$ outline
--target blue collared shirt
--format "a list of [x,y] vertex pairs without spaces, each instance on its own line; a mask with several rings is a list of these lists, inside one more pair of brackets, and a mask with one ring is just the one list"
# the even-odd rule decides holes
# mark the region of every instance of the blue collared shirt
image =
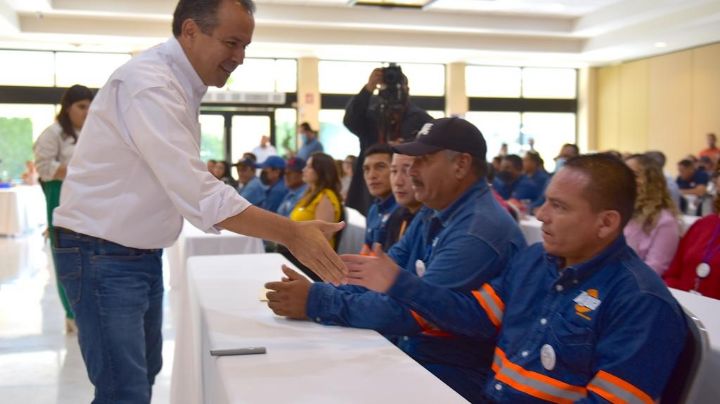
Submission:
[[323,152],[324,150],[323,146],[319,140],[316,138],[306,141],[305,143],[300,149],[297,154],[297,158],[298,157],[306,161],[313,153],[318,152]]
[[259,206],[265,209],[272,212],[276,212],[288,191],[288,190],[285,184],[284,178],[281,177],[276,183],[266,189],[264,202]]
[[[525,240],[517,224],[492,196],[486,181],[482,179],[477,182],[447,208],[441,211],[424,208],[420,210],[402,239],[391,248],[388,254],[406,273],[420,275],[428,284],[464,291],[473,290],[496,276],[514,254],[525,247]],[[319,323],[373,329],[389,336],[403,336],[397,339],[399,347],[423,364],[439,364],[456,369],[461,374],[467,373],[468,381],[476,377],[478,367],[488,369],[494,343],[477,339],[451,336],[441,337],[427,334],[410,311],[386,295],[351,286],[335,287],[329,284],[315,283],[311,287],[306,308],[308,317]]]
[[[645,398],[650,402],[659,397],[682,349],[687,330],[681,308],[661,280],[627,245],[623,236],[619,236],[611,245],[590,260],[561,270],[561,259],[547,254],[541,243],[537,243],[516,256],[501,275],[472,293],[459,293],[435,287],[407,273],[402,272],[388,294],[422,315],[442,329],[467,336],[486,337],[499,335],[494,357],[494,377],[489,380],[484,392],[498,402],[527,402],[540,401],[538,391],[556,401],[563,399],[585,402],[597,402],[607,398],[605,391],[620,397],[628,394]],[[626,388],[629,384],[642,393]],[[619,379],[624,383],[607,382]]]
[[240,196],[241,196],[254,205],[260,207],[266,197],[266,188],[258,177],[253,177],[249,182],[242,187],[239,191]]
[[384,245],[387,237],[387,224],[391,214],[398,208],[396,201],[393,195],[391,194],[384,200],[376,199],[369,209],[366,222],[365,245],[371,249],[374,243],[379,243]]
[[510,183],[505,182],[499,178],[495,178],[493,181],[493,188],[501,195],[503,199],[509,199],[513,198],[519,200],[528,200],[533,201],[542,196],[543,189],[538,187],[534,182],[524,175],[520,175],[514,182]]
[[307,189],[307,184],[304,183],[298,187],[293,189],[289,189],[282,200],[277,210],[277,214],[288,217]]

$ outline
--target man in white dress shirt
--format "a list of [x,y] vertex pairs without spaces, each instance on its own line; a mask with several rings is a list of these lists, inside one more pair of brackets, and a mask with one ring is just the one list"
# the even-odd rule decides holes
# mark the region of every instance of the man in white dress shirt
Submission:
[[344,278],[344,266],[324,237],[340,229],[342,224],[319,222],[294,222],[251,205],[232,188],[214,178],[199,157],[200,144],[199,107],[208,85],[222,87],[234,69],[242,63],[254,29],[253,0],[179,0],[172,24],[174,37],[134,58],[114,72],[95,99],[68,169],[60,206],[55,212],[58,240],[56,249],[58,272],[76,314],[81,349],[90,380],[95,386],[95,403],[149,403],[154,380],[162,365],[161,337],[163,284],[161,266],[162,249],[171,245],[180,233],[184,217],[201,230],[217,233],[221,228],[285,244],[302,262],[318,271],[324,279],[337,283]]

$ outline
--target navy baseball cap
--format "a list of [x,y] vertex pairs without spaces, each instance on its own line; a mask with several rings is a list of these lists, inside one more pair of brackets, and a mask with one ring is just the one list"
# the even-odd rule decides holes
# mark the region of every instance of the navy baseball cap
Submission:
[[249,158],[245,158],[238,161],[238,162],[234,165],[238,167],[242,166],[246,167],[257,168],[256,164],[254,160]]
[[301,172],[305,167],[307,162],[303,159],[298,157],[293,157],[287,161],[286,168],[286,170],[297,172]]
[[257,164],[257,168],[263,169],[265,168],[282,169],[286,169],[286,164],[283,158],[276,156],[268,156],[263,163]]
[[440,118],[427,123],[420,129],[415,140],[407,143],[399,144],[393,146],[393,151],[400,154],[414,156],[419,156],[434,153],[443,150],[451,150],[463,153],[467,153],[484,161],[486,157],[487,149],[485,140],[479,129],[471,123],[463,119],[455,117],[449,118]]

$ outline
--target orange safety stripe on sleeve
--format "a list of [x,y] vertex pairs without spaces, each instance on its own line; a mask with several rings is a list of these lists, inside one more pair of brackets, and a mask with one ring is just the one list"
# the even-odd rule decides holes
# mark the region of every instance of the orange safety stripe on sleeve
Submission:
[[426,320],[416,312],[414,310],[410,310],[411,314],[423,331],[423,334],[438,337],[447,337],[452,336],[451,334],[439,329],[431,323]]
[[[484,284],[480,291],[474,291],[470,292],[486,313],[489,319],[494,326],[499,329],[502,322],[502,314],[504,310],[504,305],[500,299],[497,296],[492,288],[488,285]],[[487,296],[491,301],[486,300]]]
[[588,385],[587,390],[595,393],[611,403],[626,403],[626,401],[618,397],[602,388],[598,386],[592,385]]
[[482,289],[486,291],[491,297],[494,301],[495,303],[502,312],[504,312],[505,308],[504,302],[501,300],[494,290],[489,284],[485,283],[484,285],[483,283]]
[[[601,370],[596,374],[595,378],[600,379],[630,394],[643,403],[652,404],[654,401],[649,395],[632,384],[610,373]],[[592,387],[600,387],[596,385]]]
[[[492,368],[495,373],[495,378],[519,391],[534,397],[549,401],[561,403],[572,403],[574,399],[567,397],[561,397],[560,394],[565,395],[571,395],[577,398],[583,397],[587,395],[587,391],[584,387],[568,384],[545,375],[532,371],[527,370],[516,364],[508,360],[505,354],[500,348],[496,347],[495,354],[499,360],[494,361]],[[517,380],[511,376],[512,372],[518,376]],[[548,391],[542,391],[544,385]],[[554,390],[556,394],[549,392]],[[535,384],[535,387],[529,384]]]

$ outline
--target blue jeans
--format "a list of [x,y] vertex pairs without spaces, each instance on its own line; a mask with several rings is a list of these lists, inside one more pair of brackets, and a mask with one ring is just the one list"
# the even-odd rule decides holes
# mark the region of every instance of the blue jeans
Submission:
[[95,388],[94,404],[109,403],[149,403],[153,383],[162,366],[162,310],[163,290],[161,250],[144,250],[126,247],[102,239],[57,229],[57,244],[54,249],[58,276],[75,313],[80,347],[89,377]]

